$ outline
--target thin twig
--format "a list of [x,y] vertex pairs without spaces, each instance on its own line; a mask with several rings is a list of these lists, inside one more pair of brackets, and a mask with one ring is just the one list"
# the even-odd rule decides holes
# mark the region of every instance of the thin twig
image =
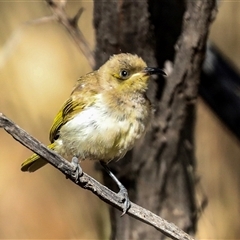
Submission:
[[[64,174],[72,181],[79,186],[92,192],[101,199],[105,202],[120,210],[122,210],[121,200],[118,195],[85,173],[76,181],[73,175],[74,171],[73,166],[67,161],[59,155],[53,151],[49,149],[22,129],[1,113],[0,114],[0,128],[4,128],[12,137],[25,146],[34,152],[48,161],[52,165]],[[131,207],[128,211],[127,214],[145,223],[154,227],[170,238],[178,240],[193,240],[193,238],[173,224],[168,222],[155,214],[131,202]]]
[[82,52],[88,61],[92,69],[94,69],[95,65],[95,61],[93,53],[90,48],[88,43],[83,34],[81,30],[79,29],[77,24],[82,14],[84,9],[80,8],[78,12],[76,14],[72,19],[67,16],[65,9],[65,5],[60,2],[51,0],[46,0],[46,1],[53,13],[53,14],[56,18],[66,29],[72,37],[75,42]]

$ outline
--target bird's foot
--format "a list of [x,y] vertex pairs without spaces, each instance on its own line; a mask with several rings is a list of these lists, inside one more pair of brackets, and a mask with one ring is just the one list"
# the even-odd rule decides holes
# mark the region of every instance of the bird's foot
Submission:
[[107,165],[106,162],[102,161],[100,161],[100,163],[108,174],[114,181],[118,186],[120,190],[117,194],[121,199],[119,202],[123,204],[123,212],[121,216],[122,216],[127,213],[127,212],[131,206],[131,203],[129,199],[127,190],[123,185],[117,178],[110,170]]
[[119,192],[117,193],[118,195],[121,199],[121,203],[123,203],[123,211],[121,215],[121,217],[126,214],[130,207],[131,207],[131,203],[129,199],[127,190],[126,188],[122,186]]
[[75,179],[75,182],[78,182],[80,176],[81,177],[83,173],[83,172],[81,167],[79,163],[79,161],[77,157],[73,157],[71,161],[72,166],[73,164],[73,169],[74,167],[72,174],[71,172],[71,176]]

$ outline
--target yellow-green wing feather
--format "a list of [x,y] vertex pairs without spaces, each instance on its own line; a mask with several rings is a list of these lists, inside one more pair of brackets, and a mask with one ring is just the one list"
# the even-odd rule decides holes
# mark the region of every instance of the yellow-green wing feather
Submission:
[[56,116],[53,122],[53,124],[50,130],[50,134],[49,138],[51,142],[54,142],[58,137],[59,131],[62,126],[67,122],[69,121],[75,116],[87,107],[91,106],[94,103],[95,99],[95,92],[91,91],[87,91],[89,92],[83,95],[74,95],[72,96],[66,101],[61,109]]
[[53,142],[57,139],[60,128],[67,122],[76,114],[82,111],[85,105],[84,103],[79,103],[79,102],[75,100],[74,102],[73,97],[70,97],[64,104],[63,106],[56,116],[53,122],[53,124],[50,130],[50,135],[49,137],[51,142]]
[[[54,150],[55,146],[54,142],[58,137],[59,131],[64,124],[70,120],[77,114],[81,112],[84,108],[90,106],[94,103],[96,95],[99,91],[98,80],[94,72],[93,72],[79,79],[69,99],[65,102],[53,121],[53,124],[50,130],[50,137],[51,144],[47,147]],[[44,159],[35,154],[24,161],[21,166],[21,171],[27,171],[31,172],[35,171],[43,166],[48,163]]]
[[65,102],[60,110],[56,116],[51,127],[50,132],[49,138],[51,143],[58,138],[59,131],[62,126],[67,122],[73,118],[76,114],[81,112],[84,108],[90,106],[94,103],[96,95],[99,91],[99,86],[98,79],[96,73],[97,72],[92,72],[78,79],[77,83],[75,86],[69,99]]
[[[50,131],[50,138],[51,144],[47,147],[54,150],[55,145],[54,140],[57,139],[59,132],[60,128],[68,121],[74,117],[74,115],[82,111],[86,105],[89,105],[90,102],[92,103],[91,98],[88,99],[91,101],[87,104],[87,103],[83,101],[79,102],[80,101],[73,100],[73,97],[70,97],[65,103],[54,119],[53,124]],[[40,157],[36,154],[33,154],[33,155],[24,161],[21,166],[21,170],[24,171],[34,172],[46,164],[47,164],[47,161]]]
[[[33,172],[37,170],[47,164],[47,161],[42,158],[36,154],[33,154],[33,155],[24,161],[21,165],[21,170],[25,172],[27,171],[29,172]],[[55,143],[53,143],[48,146],[49,149],[54,149]]]

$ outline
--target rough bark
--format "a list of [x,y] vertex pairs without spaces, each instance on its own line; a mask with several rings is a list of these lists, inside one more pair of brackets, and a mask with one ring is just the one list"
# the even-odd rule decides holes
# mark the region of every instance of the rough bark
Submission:
[[[156,108],[151,128],[141,142],[122,160],[117,163],[111,164],[110,168],[115,171],[120,179],[128,189],[131,200],[174,223],[188,233],[195,234],[197,219],[197,208],[195,200],[195,166],[193,133],[194,125],[195,108],[201,67],[204,56],[209,26],[213,20],[216,12],[216,0],[200,1],[187,1],[184,7],[184,1],[174,0],[169,1],[172,5],[164,12],[164,5],[167,1],[129,1],[125,0],[113,1],[103,1],[95,0],[94,11],[94,24],[96,32],[96,49],[95,53],[96,67],[100,66],[112,54],[122,52],[136,53],[144,59],[149,66],[155,66],[174,56],[173,45],[181,29],[181,34],[175,46],[176,51],[172,71],[164,84],[163,78],[151,83],[149,91],[149,96]],[[165,236],[127,216],[120,218],[120,213],[114,209],[111,209],[112,239],[164,239]],[[166,25],[158,23],[172,21],[172,17],[176,22],[173,28],[166,29]],[[106,184],[114,188],[112,181],[104,175]],[[169,35],[173,38],[171,43],[166,47],[161,45],[168,41]],[[180,6],[178,14],[172,15],[176,6]],[[185,7],[186,9],[182,21],[180,20]],[[157,9],[162,9],[157,15]],[[183,22],[181,26],[178,21]],[[163,51],[164,58],[160,52]],[[165,84],[164,91],[161,90]],[[172,34],[166,33],[167,30]]]

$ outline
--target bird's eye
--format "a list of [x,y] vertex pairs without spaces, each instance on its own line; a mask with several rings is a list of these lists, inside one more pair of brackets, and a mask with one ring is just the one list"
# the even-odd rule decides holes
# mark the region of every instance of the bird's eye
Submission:
[[120,72],[120,76],[122,79],[126,79],[129,75],[129,72],[126,70],[121,70]]

